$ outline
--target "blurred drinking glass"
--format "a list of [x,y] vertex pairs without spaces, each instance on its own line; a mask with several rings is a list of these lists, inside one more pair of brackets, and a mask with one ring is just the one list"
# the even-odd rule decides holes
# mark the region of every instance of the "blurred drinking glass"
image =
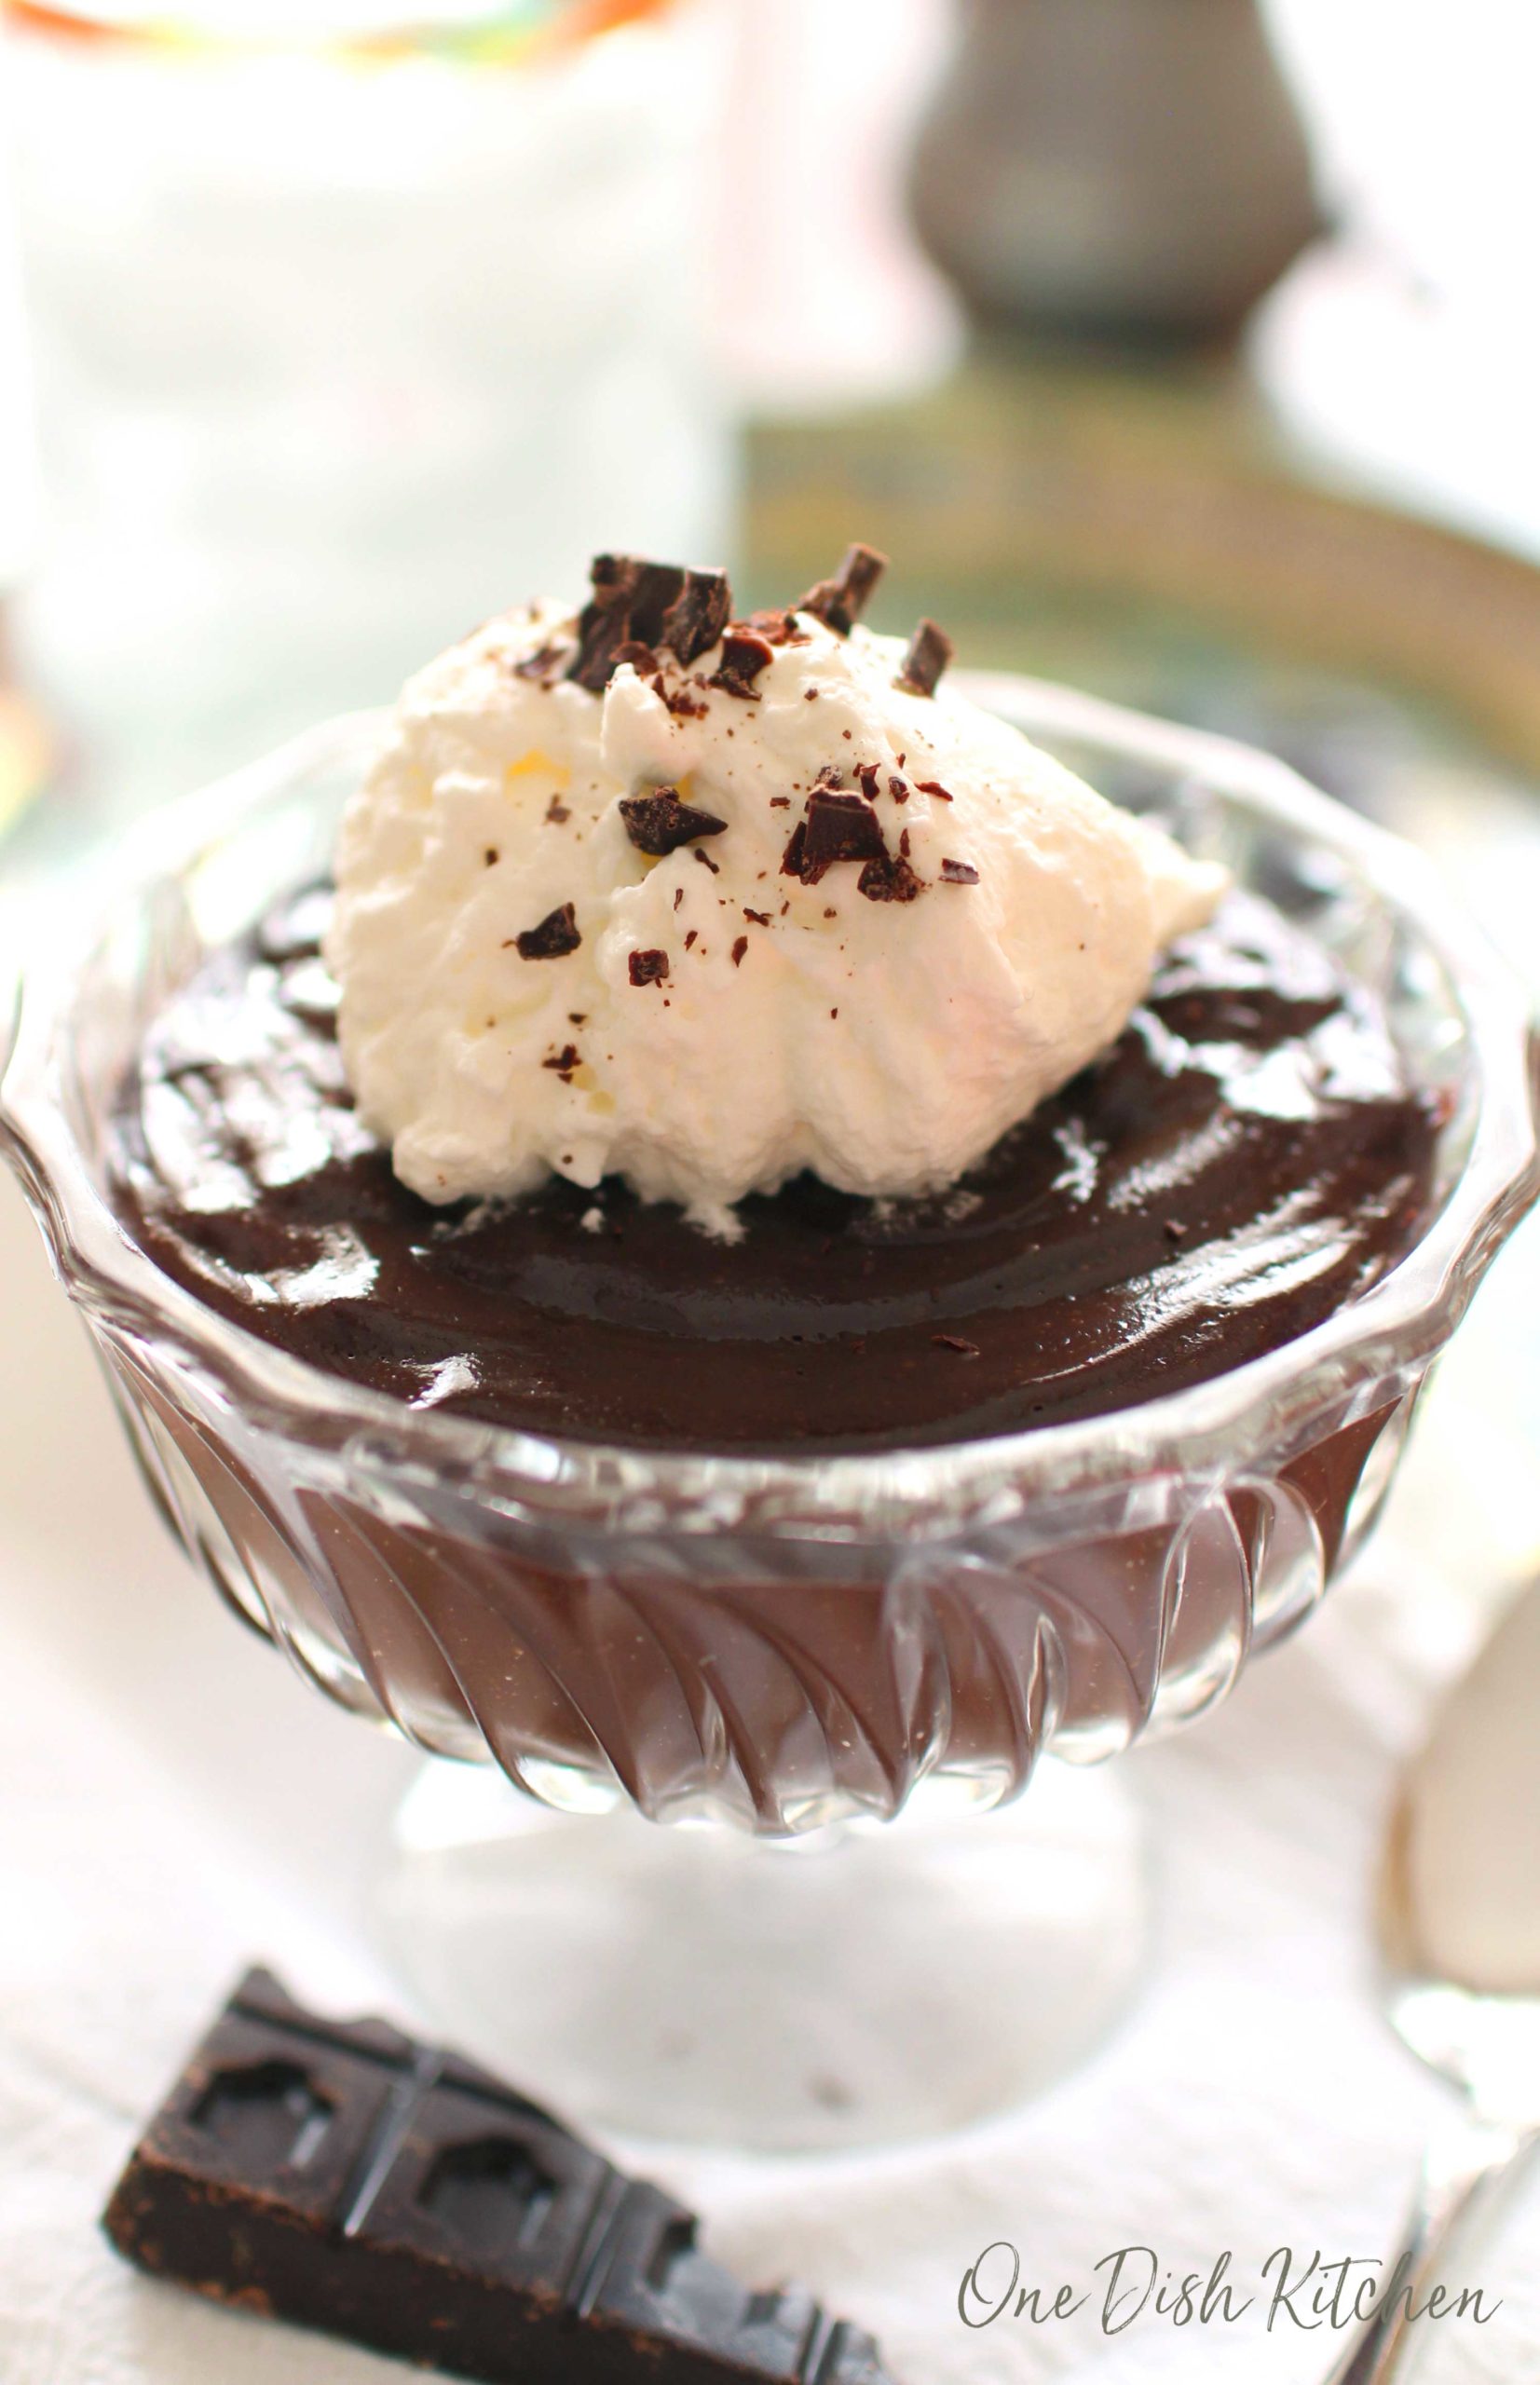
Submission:
[[718,28],[709,8],[652,0],[420,0],[409,21],[376,0],[192,0],[152,24],[115,0],[2,0],[46,498],[44,536],[21,624],[31,663],[73,723],[115,812],[247,755],[315,716],[388,695],[405,672],[513,597],[581,585],[590,551],[609,545],[721,559],[729,538],[730,439],[705,356],[710,158],[719,92]]

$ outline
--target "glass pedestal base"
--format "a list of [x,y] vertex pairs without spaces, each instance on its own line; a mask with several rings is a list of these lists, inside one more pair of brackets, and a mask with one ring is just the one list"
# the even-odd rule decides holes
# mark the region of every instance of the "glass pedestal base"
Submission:
[[1133,1990],[1145,1949],[1149,1901],[1138,1816],[1112,1778],[1048,1762],[1020,1802],[997,1813],[926,1809],[923,1794],[893,1824],[850,1826],[798,1841],[762,1842],[722,1829],[653,1826],[627,1809],[598,1816],[562,1814],[533,1805],[493,1770],[429,1762],[402,1806],[377,1910],[389,1953],[437,2029],[575,2120],[637,2137],[767,2151],[852,2147],[934,2135],[1006,2109],[1049,2085],[1103,2038]]

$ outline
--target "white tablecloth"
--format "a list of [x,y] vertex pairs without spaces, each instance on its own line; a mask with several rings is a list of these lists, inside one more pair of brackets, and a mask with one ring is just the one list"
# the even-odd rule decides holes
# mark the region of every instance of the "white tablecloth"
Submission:
[[[1071,2323],[964,2329],[956,2310],[961,2271],[994,2239],[1021,2248],[1024,2281],[1097,2289],[1091,2265],[1124,2244],[1148,2243],[1173,2270],[1207,2269],[1225,2249],[1248,2291],[1270,2251],[1376,2256],[1392,2242],[1423,2137],[1447,2101],[1379,2021],[1371,1996],[1366,1895],[1392,1769],[1479,1629],[1486,1592],[1521,1562],[1539,1525],[1501,1494],[1533,1441],[1533,1382],[1512,1380],[1515,1273],[1488,1292],[1446,1372],[1389,1530],[1360,1572],[1290,1645],[1253,1670],[1222,1711],[1181,1738],[1126,1760],[1160,1858],[1159,1936],[1146,1994],[1120,2033],[1090,2065],[1031,2107],[950,2141],[874,2158],[767,2161],[672,2157],[649,2166],[706,2214],[708,2242],[754,2283],[794,2274],[875,2331],[908,2385],[1023,2385],[1070,2373],[1106,2385],[1228,2378],[1306,2384],[1328,2372],[1342,2338],[1262,2328],[1263,2305],[1233,2325],[1177,2331],[1151,2312],[1110,2340],[1091,2306]],[[413,1757],[323,1704],[227,1616],[168,1547],[135,1481],[83,1337],[53,1284],[9,1185],[0,1189],[0,2372],[13,2385],[380,2385],[401,2368],[285,2327],[220,2311],[134,2274],[111,2253],[93,2223],[136,2131],[242,1961],[265,1955],[318,2004],[404,2009],[366,1937],[367,1886]],[[1540,2201],[1468,2279],[1504,2305],[1487,2326],[1445,2322],[1424,2338],[1434,2385],[1517,2385],[1540,2376]]]

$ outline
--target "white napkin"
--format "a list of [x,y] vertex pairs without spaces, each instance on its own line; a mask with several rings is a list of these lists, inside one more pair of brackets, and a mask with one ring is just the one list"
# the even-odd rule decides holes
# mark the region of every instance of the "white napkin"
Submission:
[[[1097,2291],[1092,2266],[1123,2245],[1149,2244],[1173,2271],[1207,2270],[1225,2249],[1247,2291],[1269,2253],[1380,2256],[1393,2242],[1424,2136],[1445,2100],[1378,2019],[1370,1986],[1366,1895],[1391,1774],[1477,1626],[1475,1603],[1451,1598],[1428,1560],[1424,1500],[1439,1482],[1436,1443],[1408,1500],[1420,1558],[1393,1528],[1370,1563],[1289,1646],[1253,1669],[1224,1710],[1183,1738],[1125,1761],[1160,1857],[1159,1932],[1145,1996],[1096,2061],[1031,2107],[948,2141],[877,2157],[798,2161],[675,2157],[648,2165],[705,2212],[708,2242],[753,2283],[794,2275],[874,2331],[907,2385],[1025,2385],[1071,2373],[1093,2385],[1306,2385],[1329,2372],[1342,2337],[1263,2328],[1261,2307],[1233,2326],[1175,2328],[1149,2311],[1116,2338],[1101,2333],[1094,2302],[1073,2322],[964,2328],[956,2309],[962,2270],[995,2239],[1019,2246],[1025,2282]],[[322,2006],[403,2009],[365,1933],[367,1887],[413,1757],[328,1707],[231,1620],[168,1547],[134,1479],[88,1352],[8,1186],[0,1189],[5,1361],[0,1412],[0,2377],[15,2385],[388,2385],[401,2367],[282,2326],[221,2311],[135,2275],[110,2252],[94,2222],[136,2132],[243,1959],[265,1955]],[[1470,2280],[1505,2298],[1492,2324],[1430,2327],[1425,2344],[1435,2385],[1507,2385],[1540,2371],[1540,2211],[1533,2207]]]

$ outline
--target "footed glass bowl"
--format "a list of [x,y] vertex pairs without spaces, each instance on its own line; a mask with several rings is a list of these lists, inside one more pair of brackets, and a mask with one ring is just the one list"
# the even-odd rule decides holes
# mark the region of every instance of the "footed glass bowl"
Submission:
[[[1417,1247],[1373,1288],[1305,1335],[1207,1383],[1107,1417],[906,1453],[764,1459],[601,1448],[423,1411],[325,1374],[229,1325],[161,1274],[128,1236],[107,1202],[108,1118],[147,1017],[203,956],[327,863],[334,821],[379,732],[373,716],[339,720],[146,825],[88,904],[75,895],[29,966],[0,1091],[0,1137],[34,1204],[61,1277],[92,1330],[150,1490],[175,1535],[228,1601],[331,1697],[442,1756],[491,1760],[522,1792],[586,1820],[541,1829],[522,1802],[432,1777],[414,1804],[387,1903],[409,1968],[482,2049],[522,2063],[582,2111],[676,2133],[797,2143],[908,2133],[988,2107],[1079,2049],[1128,1982],[1138,1867],[1062,1784],[1027,1800],[1015,1838],[955,1816],[1015,1799],[1043,1754],[1099,1760],[1213,1705],[1247,1659],[1301,1622],[1371,1524],[1390,1480],[1419,1390],[1496,1248],[1537,1192],[1533,1051],[1517,989],[1421,858],[1258,754],[1027,681],[976,675],[970,691],[1301,920],[1381,994],[1413,1074],[1443,1102],[1436,1208]],[[655,1821],[715,1820],[770,1840],[814,1834],[803,1860],[641,1831],[628,1807]],[[866,2059],[806,2047],[828,2004],[866,1996]],[[935,1972],[944,1938],[948,1967],[973,1981],[953,2040],[914,1982]],[[606,2026],[650,2014],[622,2065],[603,2053]],[[920,1821],[828,1842],[832,1823],[895,1818],[912,1806]],[[1057,1982],[1025,2010],[1019,1969],[1030,1953]],[[979,1862],[1013,1889],[983,1899],[966,1887]],[[980,2054],[990,1981],[1010,2002]],[[778,2002],[775,1948],[800,1948]],[[775,2013],[798,2015],[779,2069]],[[1080,1941],[1102,1947],[1090,1983]],[[744,2110],[747,2066],[764,2111]]]

